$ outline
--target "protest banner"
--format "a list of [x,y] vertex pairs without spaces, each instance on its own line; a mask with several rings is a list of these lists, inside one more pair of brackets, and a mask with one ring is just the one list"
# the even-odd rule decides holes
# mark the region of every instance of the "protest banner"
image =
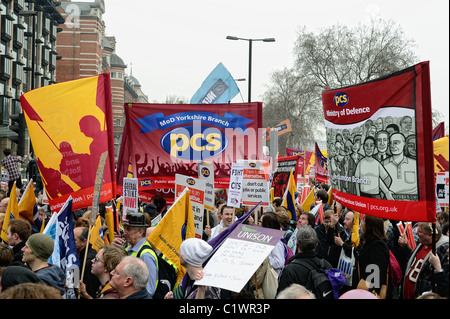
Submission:
[[198,178],[205,181],[205,189],[204,206],[206,210],[213,211],[215,207],[215,199],[214,176],[214,166],[211,162],[202,161],[198,163]]
[[242,195],[243,179],[243,163],[233,163],[232,165],[230,177],[229,189],[228,193],[227,206],[238,208],[240,207]]
[[196,285],[212,286],[236,292],[240,292],[263,261],[267,257],[284,234],[284,231],[244,224],[238,224],[235,229],[231,232],[203,268],[204,275],[203,279],[195,281]]
[[269,187],[268,189],[269,176],[268,169],[269,163],[265,161],[240,161],[243,165],[243,177],[242,200],[242,206],[253,206],[259,203],[261,207],[269,206]]
[[437,200],[440,207],[449,207],[449,173],[448,171],[446,172],[437,172],[436,175],[436,186]]
[[[305,149],[303,150],[298,149],[286,148],[286,152],[287,156],[293,156],[298,155],[299,157],[297,175],[297,180],[300,175],[304,177],[314,176],[315,173],[313,174],[310,173],[310,166],[314,166],[315,162],[315,156],[314,152],[306,151]],[[323,150],[322,154],[327,157],[326,150]]]
[[325,183],[328,184],[328,168],[327,157],[324,156],[319,147],[317,143],[315,143],[315,177],[317,182]]
[[189,190],[189,195],[192,207],[196,237],[197,238],[202,238],[203,231],[204,215],[204,207],[205,181],[195,178],[179,174],[176,174],[175,181],[175,198],[178,198],[183,192],[187,187]]
[[241,159],[262,160],[263,143],[259,129],[262,125],[262,102],[252,103],[233,103],[209,105],[197,104],[153,104],[131,103],[125,104],[125,113],[126,119],[123,139],[118,161],[118,192],[122,192],[122,178],[128,174],[130,163],[133,169],[133,177],[139,178],[139,193],[157,189],[174,189],[175,183],[175,175],[180,174],[197,178],[198,174],[197,162],[202,160],[212,162],[214,166],[214,178],[215,188],[228,188],[231,164]]
[[227,190],[223,188],[221,189],[219,189],[215,190],[215,205],[217,208],[220,204],[221,203],[227,202],[228,200]]
[[397,220],[436,222],[435,190],[434,186],[433,153],[429,62],[422,62],[408,68],[375,80],[342,88],[325,90],[322,94],[327,140],[329,173],[334,199],[346,207],[373,216]]
[[51,210],[58,211],[64,204],[69,196],[73,196],[73,210],[92,206],[92,195],[94,191],[96,174],[100,157],[106,151],[108,155],[105,165],[102,187],[100,194],[100,202],[105,202],[116,197],[116,184],[112,106],[109,74],[102,74],[95,76],[46,86],[26,92],[19,98],[24,114],[37,162]]
[[297,178],[296,178],[298,171],[298,164],[300,157],[299,155],[295,155],[296,156],[278,157],[277,165],[273,174],[272,184],[271,184],[274,189],[274,197],[284,198],[283,197],[289,183],[289,178],[292,170],[295,182],[295,186],[297,189]]
[[127,220],[126,214],[133,212],[139,212],[138,199],[138,182],[137,178],[123,178],[123,195],[122,202],[123,212],[122,219]]

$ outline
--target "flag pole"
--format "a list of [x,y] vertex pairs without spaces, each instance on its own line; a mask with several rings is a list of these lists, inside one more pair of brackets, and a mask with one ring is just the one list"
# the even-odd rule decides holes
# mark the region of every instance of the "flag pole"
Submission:
[[[436,224],[434,223],[432,223],[432,252],[435,256],[436,252]],[[436,286],[434,272],[433,270],[431,273],[431,290],[432,292],[436,292]],[[433,268],[434,270],[434,267]]]
[[[92,228],[96,221],[99,209],[99,202],[104,172],[106,160],[109,151],[105,151],[101,156],[99,162],[98,169],[97,169],[95,182],[92,205],[91,214],[89,221],[89,228],[84,258],[83,263],[82,271],[80,279],[81,281],[84,277],[85,270],[86,262],[89,246],[91,232]],[[80,299],[81,295],[80,293],[77,298]]]

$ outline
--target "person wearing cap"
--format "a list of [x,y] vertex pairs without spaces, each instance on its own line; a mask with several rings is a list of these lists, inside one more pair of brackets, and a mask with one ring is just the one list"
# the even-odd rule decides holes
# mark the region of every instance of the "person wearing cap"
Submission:
[[[188,298],[194,291],[193,285],[195,281],[203,278],[203,265],[204,263],[210,255],[213,249],[206,241],[198,238],[189,238],[184,240],[180,246],[180,264],[186,268],[186,272],[188,276],[185,276],[178,287],[173,292],[169,292],[165,297],[165,299],[183,299]],[[205,294],[205,286],[199,286],[195,294],[197,299],[203,299]]]
[[158,274],[157,255],[146,238],[147,227],[149,226],[146,222],[144,214],[139,212],[131,212],[126,215],[126,219],[123,220],[122,224],[124,228],[123,238],[115,238],[113,243],[118,246],[122,246],[126,241],[128,245],[125,249],[128,256],[141,258],[147,266],[149,271],[149,279],[147,285],[147,290],[152,298],[154,294],[158,283]]
[[56,288],[63,294],[65,293],[65,287],[66,277],[64,272],[59,266],[50,264],[47,261],[52,254],[54,249],[54,243],[52,238],[48,235],[40,233],[35,233],[30,236],[22,249],[23,255],[22,261],[38,276],[43,283]]

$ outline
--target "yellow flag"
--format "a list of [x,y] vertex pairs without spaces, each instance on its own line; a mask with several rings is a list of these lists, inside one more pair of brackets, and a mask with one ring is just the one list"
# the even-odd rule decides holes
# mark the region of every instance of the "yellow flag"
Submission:
[[112,206],[108,206],[106,207],[105,220],[108,230],[108,236],[109,242],[112,242],[114,239],[114,218],[112,208]]
[[37,226],[42,226],[40,225],[36,225],[34,213],[34,209],[36,205],[36,199],[34,191],[33,182],[32,178],[26,187],[25,191],[22,196],[18,205],[19,214],[19,218],[26,220],[31,224]]
[[185,227],[185,239],[191,238],[195,237],[195,232],[193,214],[188,188],[186,188],[179,196],[166,214],[147,238],[147,240],[151,243],[178,268],[177,281],[177,286],[186,273],[185,267],[181,266],[179,256],[180,246],[183,240],[182,236],[184,225]]
[[4,242],[8,243],[7,237],[7,233],[9,225],[9,221],[12,219],[17,219],[19,216],[19,212],[17,196],[16,187],[16,183],[14,183],[13,187],[12,187],[4,219],[1,232],[1,238]]
[[333,188],[331,186],[328,191],[328,199],[327,203],[330,207],[332,205],[333,201],[333,191],[332,193]]
[[359,234],[359,227],[360,217],[358,212],[354,211],[354,217],[352,233],[351,238],[352,243],[353,247],[357,247],[358,246],[360,241]]
[[302,204],[302,206],[305,212],[310,212],[310,208],[312,204],[315,204],[314,197],[314,187],[312,187],[309,194],[308,195]]
[[90,241],[89,241],[93,248],[98,252],[105,244],[103,232],[102,227],[101,218],[102,217],[98,216],[95,225],[92,227],[91,232]]
[[274,187],[270,188],[270,203],[273,203],[274,199],[274,188],[272,188]]

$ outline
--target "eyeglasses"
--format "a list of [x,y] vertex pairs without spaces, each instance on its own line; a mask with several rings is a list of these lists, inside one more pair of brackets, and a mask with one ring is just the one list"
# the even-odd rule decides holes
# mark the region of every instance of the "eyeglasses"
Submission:
[[96,263],[100,262],[105,263],[99,259],[98,256],[95,256],[94,259],[95,264]]
[[120,276],[119,272],[115,269],[110,272],[114,275],[116,275]]

